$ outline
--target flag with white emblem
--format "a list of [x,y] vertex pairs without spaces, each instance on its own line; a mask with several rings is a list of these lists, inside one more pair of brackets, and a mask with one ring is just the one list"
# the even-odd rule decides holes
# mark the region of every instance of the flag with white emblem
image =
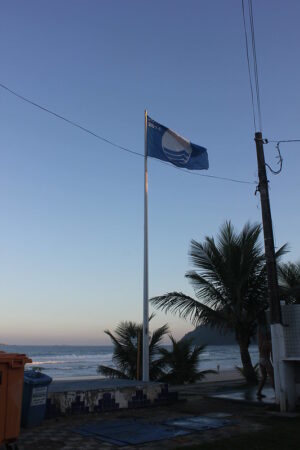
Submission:
[[177,166],[191,170],[197,170],[208,169],[209,166],[208,159],[207,149],[192,143],[178,134],[155,121],[148,116],[147,121],[147,156],[153,157],[165,161],[169,162]]

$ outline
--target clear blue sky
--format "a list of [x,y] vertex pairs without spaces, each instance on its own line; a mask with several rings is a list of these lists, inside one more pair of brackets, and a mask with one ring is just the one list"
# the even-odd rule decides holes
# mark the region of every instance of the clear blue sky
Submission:
[[[0,2],[0,27],[1,83],[118,143],[143,153],[143,113],[145,106],[153,118],[208,149],[210,164],[209,174],[255,181],[257,177],[256,160],[240,0],[140,1],[12,0]],[[1,295],[0,341],[10,343],[53,343],[100,344],[108,342],[103,333],[104,328],[114,328],[120,320],[142,320],[143,204],[143,159],[128,155],[28,105],[0,89],[0,197],[1,219],[0,247]],[[261,221],[259,197],[254,195],[255,186],[231,183],[185,174],[151,159],[149,163],[149,216],[150,296],[176,289],[192,294],[184,275],[189,268],[188,251],[191,238],[202,240],[205,235],[215,235],[223,220],[230,219],[239,229],[247,220]],[[300,6],[299,0],[253,0],[260,82],[264,137],[271,139],[299,138],[300,88],[299,26]],[[299,176],[300,144],[282,146],[284,161],[283,171],[278,177],[270,176],[271,199],[276,245],[290,242],[290,260],[300,259]],[[192,327],[188,322],[158,313],[152,325],[168,322],[177,338]],[[275,146],[270,144],[265,148],[267,160],[274,165]]]

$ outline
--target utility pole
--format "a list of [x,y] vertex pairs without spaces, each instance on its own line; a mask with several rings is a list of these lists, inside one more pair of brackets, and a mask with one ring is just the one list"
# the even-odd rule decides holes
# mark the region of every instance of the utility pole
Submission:
[[281,310],[278,287],[278,282],[274,244],[273,231],[269,196],[269,192],[264,153],[262,133],[256,131],[255,138],[257,155],[259,184],[258,189],[260,193],[265,250],[269,300],[272,344],[273,366],[274,370],[275,394],[276,400],[280,405],[281,412],[289,409],[288,396],[287,368],[284,363],[285,353],[285,343],[284,332],[282,324]]
[[278,279],[277,275],[276,262],[273,233],[271,213],[269,196],[269,192],[265,161],[262,134],[261,132],[256,132],[255,135],[258,169],[259,184],[258,189],[260,193],[262,214],[263,230],[264,235],[265,251],[267,273],[270,314],[270,318],[271,324],[281,323],[281,311],[278,287]]

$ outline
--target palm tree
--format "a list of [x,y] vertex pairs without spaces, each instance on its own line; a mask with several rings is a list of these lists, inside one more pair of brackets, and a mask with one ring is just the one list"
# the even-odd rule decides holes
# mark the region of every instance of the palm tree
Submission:
[[178,384],[193,383],[204,378],[207,373],[215,373],[215,371],[210,370],[198,371],[199,359],[205,347],[204,345],[194,346],[191,339],[184,339],[177,342],[171,335],[170,337],[172,344],[172,349],[161,348],[160,353],[162,357],[162,361],[165,367],[166,372],[161,378],[161,380],[172,384]]
[[[108,330],[104,331],[110,338],[114,346],[113,355],[113,361],[116,367],[111,367],[100,365],[98,368],[98,373],[110,378],[137,379],[138,347],[142,350],[142,334],[143,326],[130,321],[129,322],[125,321],[120,323],[115,330],[115,335]],[[166,324],[161,327],[153,331],[149,345],[149,358],[150,362],[149,373],[150,380],[156,380],[163,374],[162,369],[162,362],[160,357],[159,359],[159,345],[164,337],[169,331],[168,325]],[[139,359],[139,379],[141,379],[142,369],[142,354]]]
[[[248,382],[256,381],[256,376],[249,352],[249,346],[256,329],[256,321],[258,313],[267,308],[267,285],[265,263],[265,258],[260,240],[261,225],[247,223],[240,233],[236,233],[230,221],[222,225],[216,241],[213,237],[206,237],[202,244],[192,239],[190,256],[196,270],[187,273],[186,277],[191,281],[197,300],[180,292],[171,292],[151,299],[152,304],[157,308],[177,313],[184,318],[189,318],[195,326],[202,324],[207,324],[224,332],[231,330],[235,333],[236,340],[240,348],[241,359],[245,376]],[[277,253],[277,257],[285,252],[285,245]]]
[[287,263],[283,263],[278,266],[278,276],[281,293],[282,298],[284,298],[288,304],[300,304],[300,262],[295,263],[289,262]]

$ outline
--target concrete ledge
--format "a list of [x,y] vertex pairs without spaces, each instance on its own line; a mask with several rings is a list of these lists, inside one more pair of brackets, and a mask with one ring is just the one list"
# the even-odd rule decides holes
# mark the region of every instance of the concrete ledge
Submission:
[[54,380],[49,387],[49,393],[60,392],[74,391],[81,390],[79,391],[98,390],[108,390],[124,388],[130,388],[138,386],[142,388],[149,386],[153,386],[162,385],[162,383],[157,383],[151,382],[147,383],[140,381],[134,380],[112,379],[92,378],[82,379],[69,380]]
[[134,380],[98,379],[90,379],[86,380],[80,380],[54,381],[49,387],[46,417],[50,418],[62,415],[81,414],[110,411],[127,408],[136,408],[149,406],[159,404],[166,404],[177,400],[177,392],[169,392],[168,385],[163,383],[156,383],[152,382],[146,383]]

